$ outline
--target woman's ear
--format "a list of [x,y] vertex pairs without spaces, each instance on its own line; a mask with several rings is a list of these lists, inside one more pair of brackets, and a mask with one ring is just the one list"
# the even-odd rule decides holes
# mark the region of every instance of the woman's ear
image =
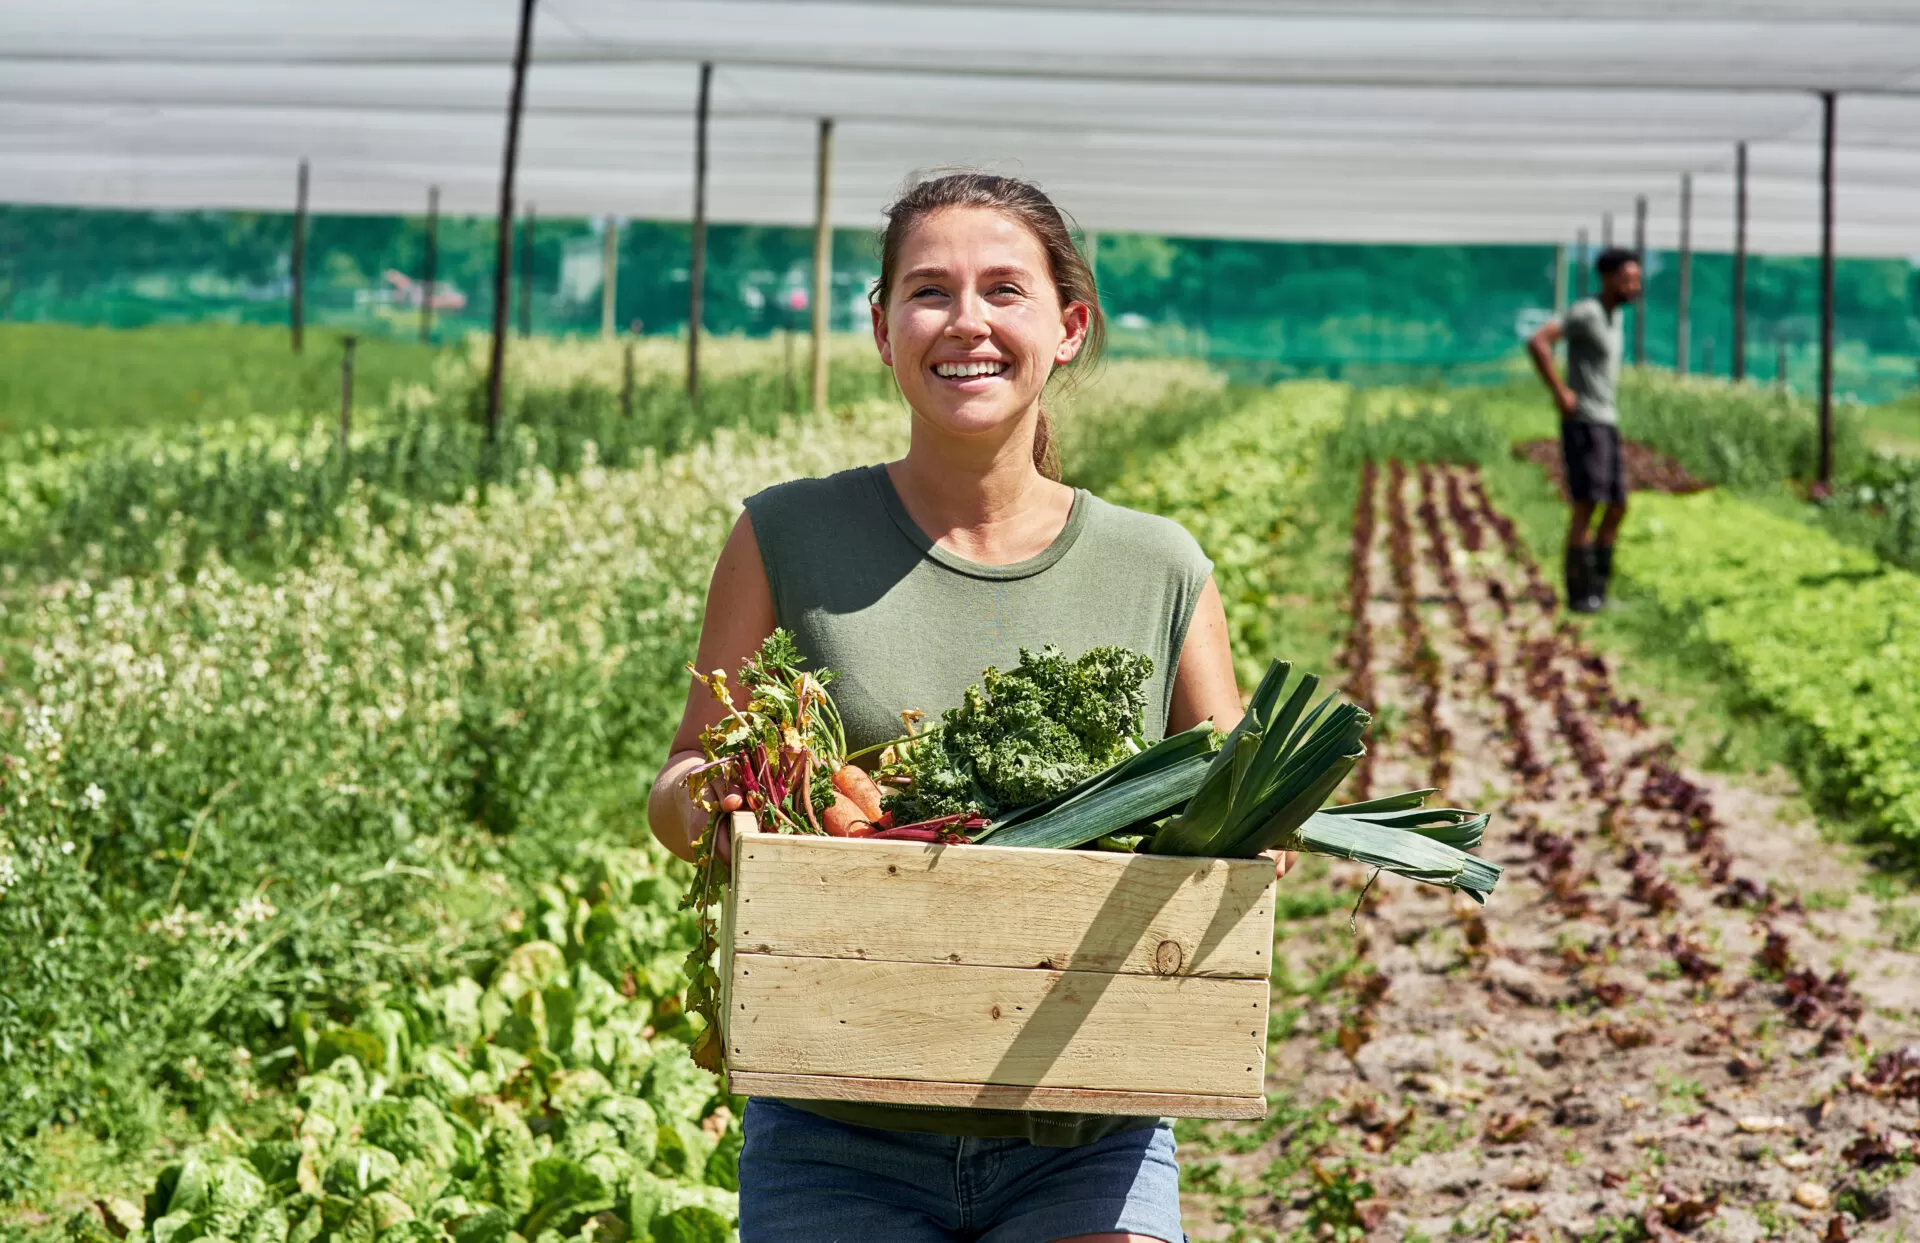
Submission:
[[874,303],[870,307],[874,339],[883,364],[890,369],[894,365],[884,311],[880,304]]
[[1074,301],[1067,304],[1063,311],[1063,325],[1065,329],[1065,337],[1055,352],[1054,365],[1064,365],[1071,362],[1085,345],[1090,325],[1090,310],[1086,302]]

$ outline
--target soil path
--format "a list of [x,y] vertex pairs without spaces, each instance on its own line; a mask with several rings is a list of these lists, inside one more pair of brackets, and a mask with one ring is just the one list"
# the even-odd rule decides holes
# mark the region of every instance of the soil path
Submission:
[[1486,908],[1436,888],[1332,864],[1340,905],[1287,923],[1277,945],[1269,1118],[1260,1124],[1207,1124],[1186,1142],[1192,1238],[1801,1239],[1920,1238],[1920,1184],[1911,1149],[1920,1126],[1920,975],[1910,910],[1868,895],[1861,868],[1773,796],[1724,777],[1684,771],[1557,609],[1543,576],[1469,470],[1390,468],[1371,473],[1356,517],[1354,599],[1367,624],[1348,643],[1350,694],[1384,706],[1366,779],[1374,792],[1438,785],[1447,804],[1499,808],[1482,852],[1507,870]]

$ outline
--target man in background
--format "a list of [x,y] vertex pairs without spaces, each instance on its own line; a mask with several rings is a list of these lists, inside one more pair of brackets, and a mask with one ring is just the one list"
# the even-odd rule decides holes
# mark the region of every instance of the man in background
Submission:
[[[1627,490],[1615,396],[1623,349],[1622,308],[1640,298],[1642,267],[1634,251],[1609,247],[1598,256],[1599,294],[1576,302],[1563,318],[1548,322],[1528,341],[1528,351],[1559,412],[1563,461],[1572,510],[1565,551],[1565,588],[1569,607],[1578,612],[1597,612],[1605,603],[1617,533],[1625,515]],[[1563,382],[1555,365],[1553,346],[1564,339],[1567,345],[1567,376]],[[1595,510],[1603,507],[1597,533],[1592,530]]]

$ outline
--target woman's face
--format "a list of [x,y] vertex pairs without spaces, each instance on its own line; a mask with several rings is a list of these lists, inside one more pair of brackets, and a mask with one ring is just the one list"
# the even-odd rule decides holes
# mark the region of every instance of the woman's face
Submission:
[[1078,301],[1062,307],[1041,243],[1026,227],[1000,211],[984,208],[951,208],[922,219],[903,239],[885,309],[873,308],[874,333],[883,361],[892,368],[905,398],[916,413],[946,431],[963,436],[987,435],[1025,416],[1037,404],[1052,368],[1071,361],[1085,342],[1089,309]]

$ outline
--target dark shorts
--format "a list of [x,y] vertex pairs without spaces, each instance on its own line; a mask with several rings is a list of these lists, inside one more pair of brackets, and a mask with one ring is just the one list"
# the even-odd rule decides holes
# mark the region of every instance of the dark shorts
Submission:
[[1572,501],[1602,504],[1624,504],[1628,488],[1618,428],[1612,425],[1565,418],[1561,425],[1561,443],[1569,496]]

